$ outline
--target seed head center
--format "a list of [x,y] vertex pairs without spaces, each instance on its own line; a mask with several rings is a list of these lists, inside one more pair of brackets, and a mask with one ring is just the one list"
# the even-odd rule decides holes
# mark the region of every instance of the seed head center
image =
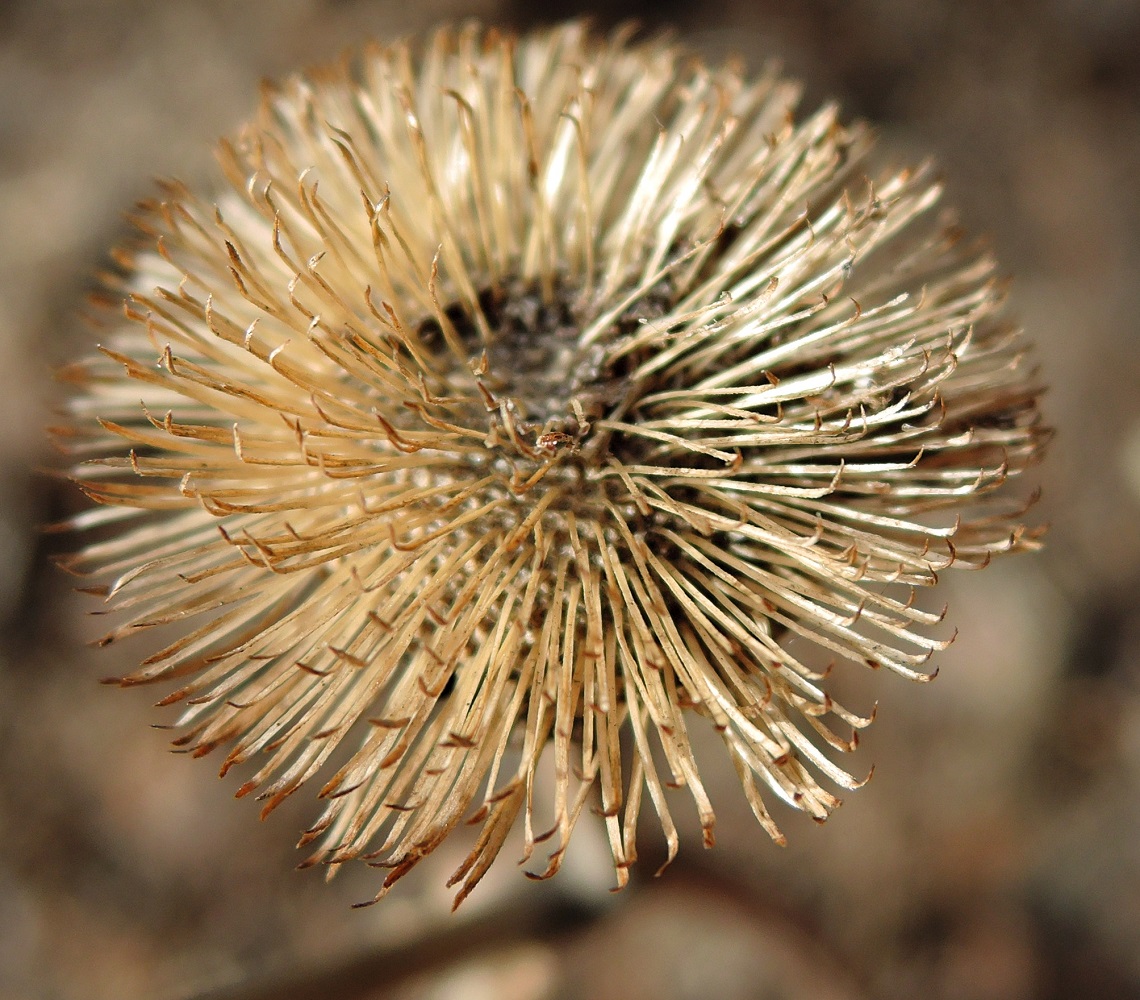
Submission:
[[582,326],[569,295],[557,290],[545,299],[537,289],[518,289],[496,301],[490,296],[486,313],[492,328],[491,341],[484,346],[475,365],[485,367],[484,385],[497,398],[510,399],[516,418],[552,445],[561,442],[559,434],[578,441],[588,430],[582,423],[605,412],[608,379],[604,370],[605,348],[600,343],[584,347],[580,344]]

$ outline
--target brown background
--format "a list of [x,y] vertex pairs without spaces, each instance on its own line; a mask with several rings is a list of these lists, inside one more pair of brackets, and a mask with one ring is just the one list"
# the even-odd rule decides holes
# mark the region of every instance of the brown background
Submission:
[[1014,283],[1013,305],[1037,341],[1058,438],[1038,476],[1046,491],[1038,516],[1053,523],[1047,551],[951,581],[944,591],[962,633],[932,687],[880,677],[847,681],[882,710],[859,755],[877,776],[822,829],[781,812],[792,845],[780,851],[752,824],[727,767],[708,757],[719,820],[717,850],[703,853],[690,822],[680,862],[661,880],[650,879],[661,847],[647,824],[643,868],[630,891],[611,897],[603,845],[583,827],[562,876],[539,888],[523,881],[506,856],[456,920],[442,882],[462,848],[450,846],[381,906],[353,912],[348,903],[371,896],[380,877],[362,866],[326,887],[315,873],[293,874],[292,836],[316,810],[304,793],[263,826],[210,766],[166,754],[153,692],[114,693],[94,681],[124,668],[123,652],[89,650],[91,604],[45,562],[65,542],[38,537],[35,526],[77,505],[69,490],[31,471],[52,461],[41,427],[49,419],[51,367],[91,345],[75,314],[107,249],[126,232],[121,213],[162,173],[194,182],[209,169],[209,141],[248,114],[258,78],[324,59],[365,36],[391,37],[466,13],[520,27],[583,10],[558,0],[539,12],[522,0],[392,2],[76,0],[9,0],[0,6],[0,775],[0,996],[87,1000],[190,997],[693,998],[1047,998],[1140,996],[1140,338],[1140,6],[1130,0],[941,0],[734,0],[623,2],[593,8],[603,25],[627,15],[675,24],[682,39],[713,59],[740,52],[753,68],[774,55],[806,82],[806,107],[834,94],[849,114],[875,120],[889,159],[938,158],[967,228],[989,234]]

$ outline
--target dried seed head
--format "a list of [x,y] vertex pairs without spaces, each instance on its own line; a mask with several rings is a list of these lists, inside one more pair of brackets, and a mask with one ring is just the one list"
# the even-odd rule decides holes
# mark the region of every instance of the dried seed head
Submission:
[[[259,790],[269,811],[350,743],[321,792],[326,811],[301,840],[331,866],[361,856],[391,868],[381,894],[465,819],[483,824],[474,850],[453,877],[461,900],[483,875],[521,814],[525,855],[544,854],[537,878],[555,873],[586,801],[598,794],[619,883],[634,860],[637,818],[647,792],[674,856],[679,844],[665,786],[687,786],[710,844],[715,819],[689,744],[695,718],[716,726],[760,824],[782,840],[757,787],[822,821],[838,802],[823,785],[859,784],[835,759],[868,721],[836,703],[794,647],[924,680],[930,654],[948,644],[940,617],[915,606],[914,591],[951,566],[980,568],[996,553],[1035,546],[1018,506],[993,490],[1036,458],[1042,441],[1022,335],[1000,318],[994,263],[937,216],[939,189],[926,168],[864,178],[870,136],[826,107],[795,125],[793,83],[708,67],[667,44],[594,39],[576,23],[515,39],[470,26],[382,49],[266,92],[256,120],[220,152],[225,181],[204,200],[176,183],[141,211],[143,241],[120,285],[127,306],[95,357],[72,369],[71,421],[62,438],[82,489],[105,505],[75,517],[75,528],[115,527],[70,562],[109,581],[106,603],[125,617],[106,642],[159,624],[185,623],[185,634],[149,657],[123,684],[180,678],[180,745],[199,755],[227,745],[223,770],[252,759],[262,764],[238,794]],[[535,778],[542,754],[554,758],[550,786]]]

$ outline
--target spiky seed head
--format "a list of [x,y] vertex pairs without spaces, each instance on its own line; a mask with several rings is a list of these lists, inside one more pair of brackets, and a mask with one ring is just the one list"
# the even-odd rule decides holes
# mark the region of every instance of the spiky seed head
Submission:
[[[836,761],[869,721],[829,697],[817,662],[792,650],[818,646],[830,658],[922,680],[948,632],[913,596],[948,567],[981,568],[996,553],[1034,547],[1019,505],[993,492],[1037,457],[1042,439],[1022,334],[1001,318],[996,265],[938,214],[939,187],[926,167],[866,178],[871,136],[827,106],[796,124],[797,86],[770,73],[748,80],[734,68],[711,68],[667,42],[593,38],[577,23],[516,38],[469,26],[382,48],[265,91],[256,119],[219,150],[224,180],[203,197],[174,182],[143,207],[117,292],[126,304],[95,355],[66,371],[75,386],[61,443],[75,457],[74,478],[102,506],[74,517],[74,528],[106,530],[69,564],[105,580],[104,602],[123,616],[106,643],[163,624],[183,630],[120,683],[178,680],[162,704],[183,704],[177,745],[198,755],[226,746],[223,767],[260,762],[238,795],[259,790],[267,812],[333,761],[319,791],[326,810],[301,841],[332,867],[357,856],[391,868],[380,895],[465,820],[483,825],[475,846],[452,879],[462,899],[485,872],[521,815],[524,859],[539,852],[536,878],[554,874],[585,804],[598,795],[619,885],[634,859],[638,816],[648,796],[673,856],[679,844],[666,787],[687,787],[710,845],[715,817],[694,759],[689,730],[700,719],[718,732],[759,823],[781,841],[759,788],[822,821],[856,780]],[[542,755],[553,757],[552,779],[536,777]]]

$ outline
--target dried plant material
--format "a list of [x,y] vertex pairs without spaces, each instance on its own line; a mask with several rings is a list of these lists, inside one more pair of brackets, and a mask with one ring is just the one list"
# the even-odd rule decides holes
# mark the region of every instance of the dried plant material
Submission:
[[[994,262],[938,215],[939,187],[926,168],[865,178],[871,136],[828,106],[796,125],[794,83],[709,67],[668,43],[595,38],[573,23],[517,39],[472,27],[442,30],[425,41],[380,48],[265,92],[257,119],[219,151],[225,182],[204,199],[175,182],[139,213],[140,245],[122,256],[125,318],[109,322],[99,355],[66,372],[76,386],[61,436],[82,489],[102,504],[71,521],[101,534],[68,565],[110,583],[99,593],[122,618],[104,642],[172,623],[184,631],[118,683],[179,682],[161,704],[182,703],[177,745],[198,755],[226,746],[222,772],[251,760],[261,766],[237,793],[259,792],[267,812],[333,760],[320,792],[326,811],[302,839],[329,868],[361,856],[390,869],[380,895],[464,821],[482,825],[475,848],[453,877],[461,901],[486,871],[518,821],[535,878],[554,874],[584,808],[597,798],[620,885],[625,882],[646,797],[660,820],[672,859],[679,841],[666,788],[687,787],[711,845],[715,818],[689,742],[695,720],[716,727],[760,824],[781,841],[764,799],[776,797],[822,821],[857,780],[837,762],[869,720],[834,702],[806,651],[920,680],[952,634],[914,596],[948,567],[982,568],[995,553],[1035,547],[1020,504],[994,490],[1037,458],[1042,441],[1022,334],[1002,319]],[[542,755],[552,756],[552,780],[535,777]]]

